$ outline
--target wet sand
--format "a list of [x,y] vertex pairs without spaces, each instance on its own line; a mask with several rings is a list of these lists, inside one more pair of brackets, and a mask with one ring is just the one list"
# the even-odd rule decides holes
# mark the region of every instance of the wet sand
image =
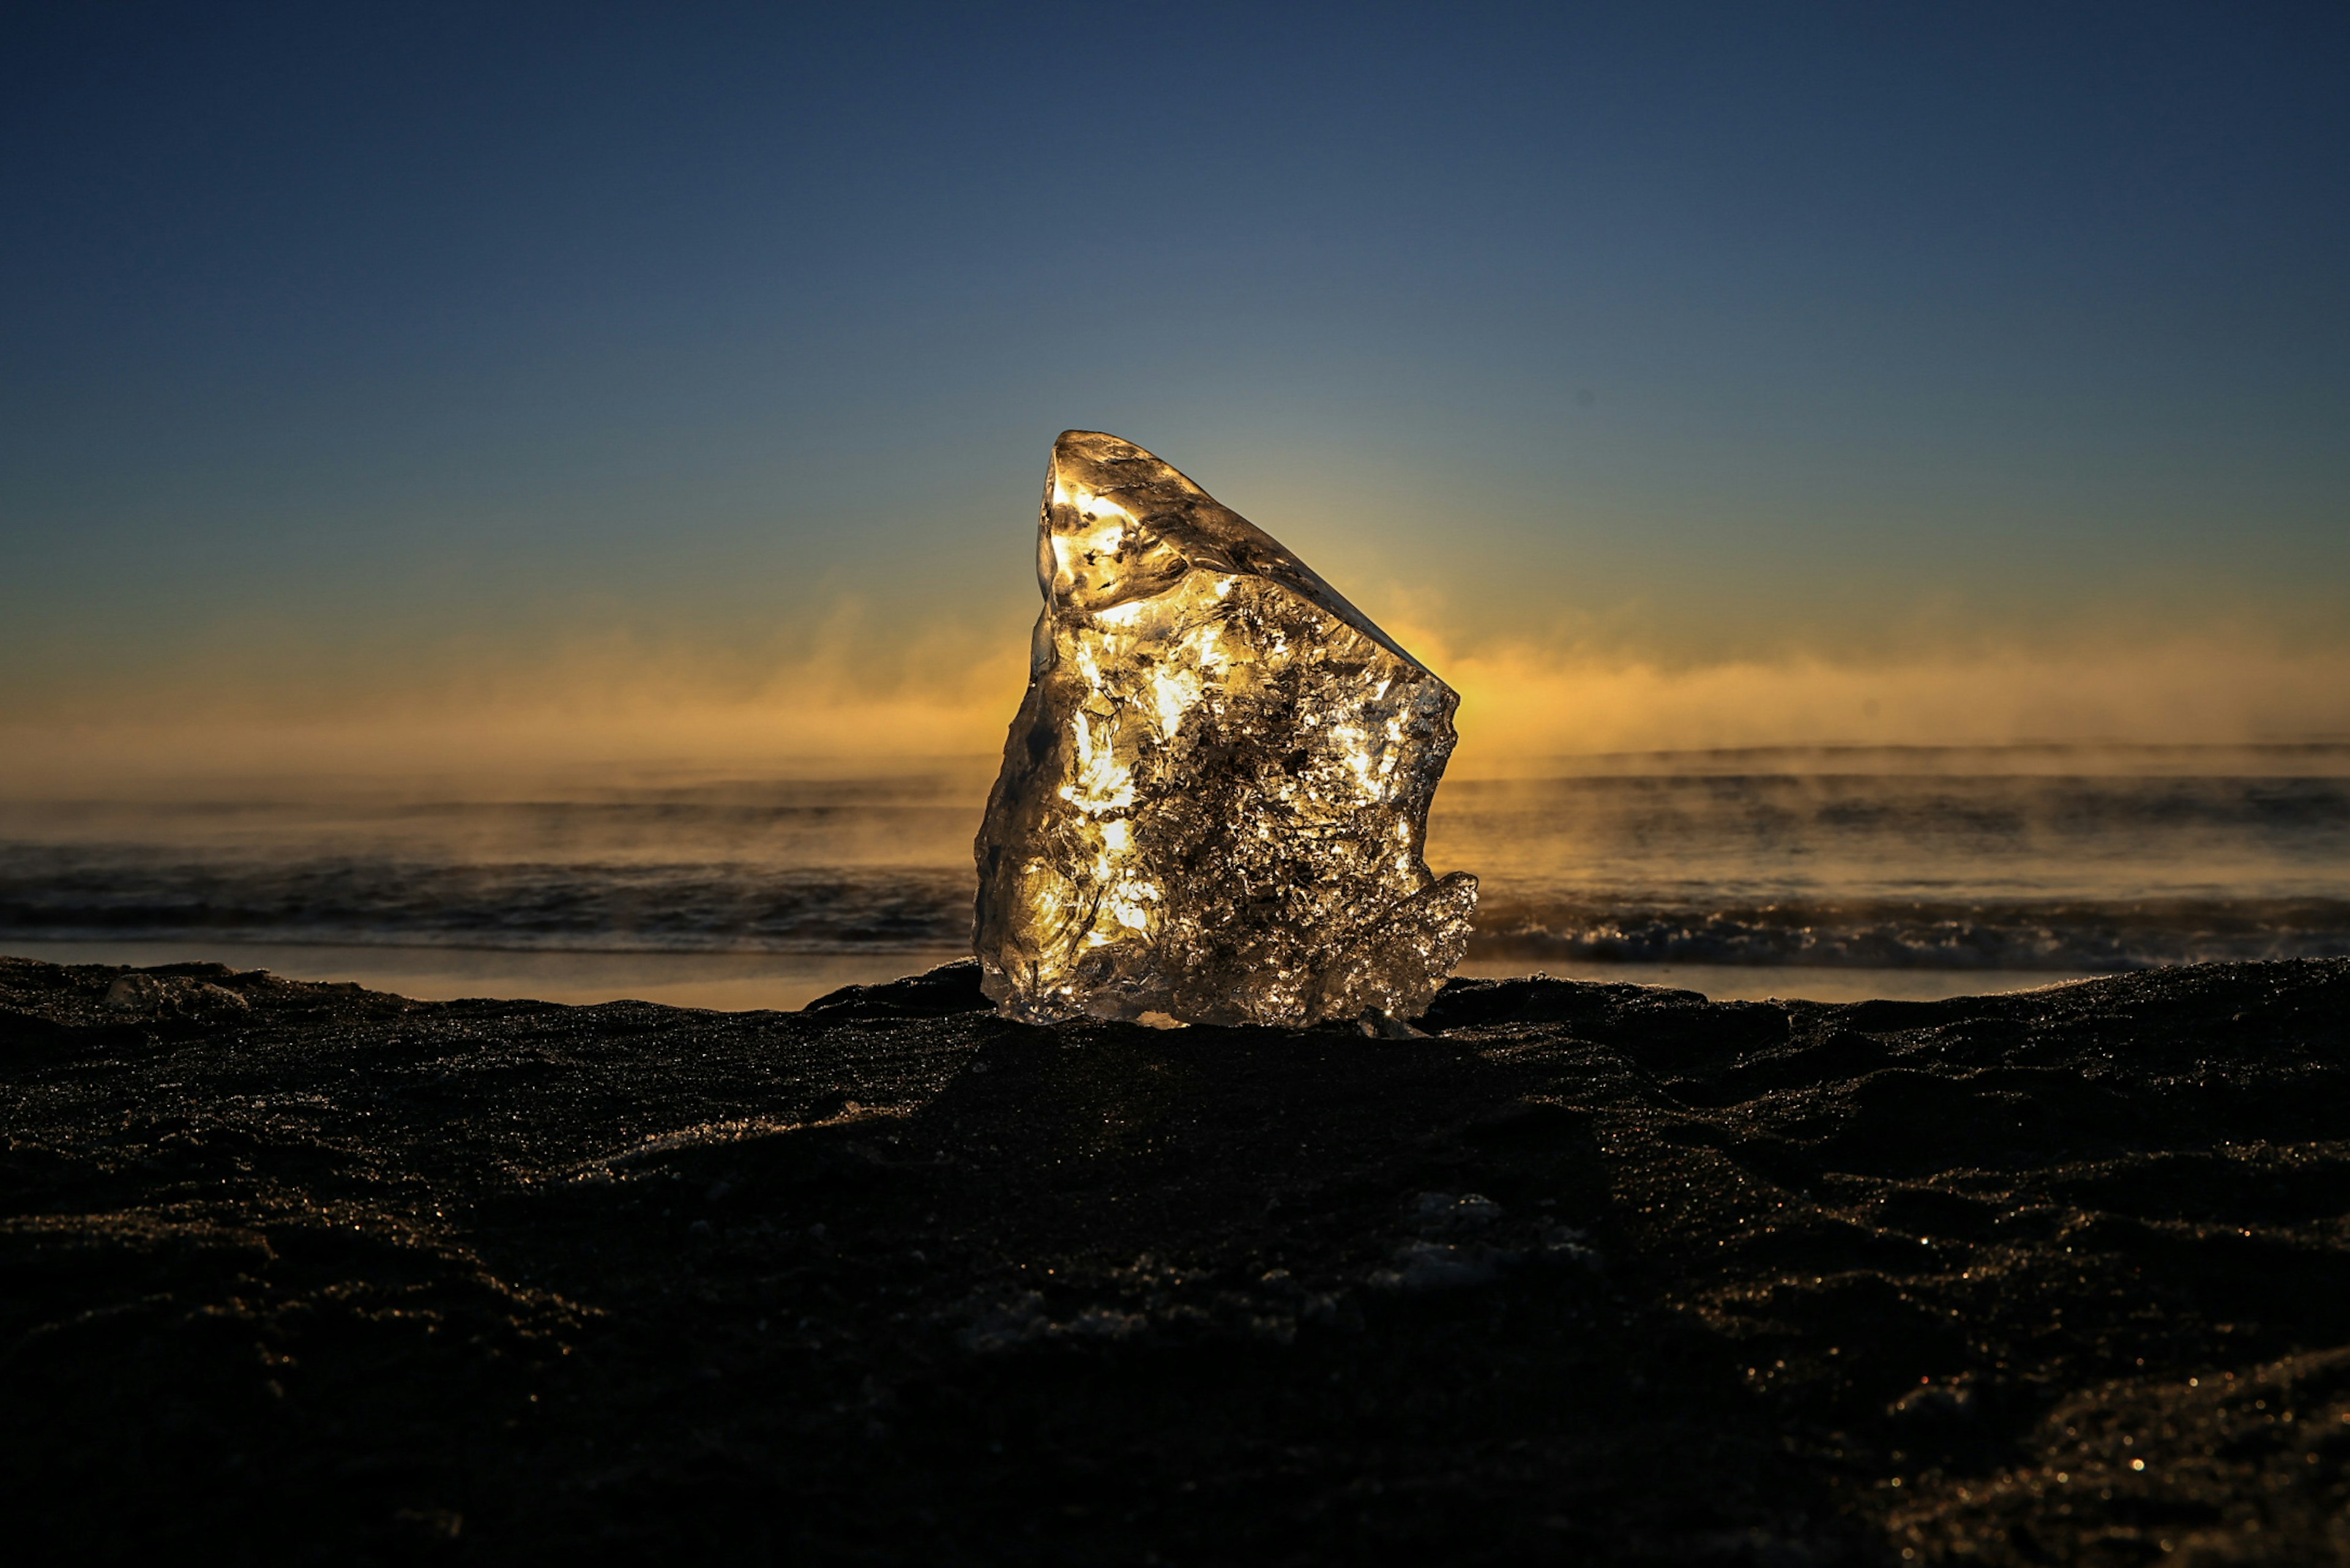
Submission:
[[151,975],[0,960],[0,1085],[10,1109],[0,1231],[0,1493],[26,1560],[639,1562],[655,1558],[935,1563],[1597,1562],[1602,1563],[2324,1563],[2350,1548],[2350,960],[2190,967],[2000,996],[1835,1005],[1721,1002],[1655,988],[1522,981],[1456,982],[1409,1042],[1317,1031],[1030,1029],[981,1012],[967,968],[839,995],[800,1013],[427,1002],[214,968]]
[[[792,1010],[844,985],[880,983],[953,961],[969,947],[812,952],[682,952],[491,949],[441,945],[224,942],[213,937],[174,940],[10,941],[8,952],[58,964],[139,966],[215,961],[304,980],[348,982],[421,1000],[514,999],[587,1004],[626,1000],[722,1011]],[[1794,999],[1840,1002],[1881,998],[1924,1000],[2030,989],[2086,977],[2084,971],[2002,969],[1879,968],[1553,961],[1547,971],[1561,979],[1665,986],[1697,992],[1713,1000]],[[1470,958],[1458,970],[1466,978],[1503,978],[1526,974],[1532,966],[1520,960]]]

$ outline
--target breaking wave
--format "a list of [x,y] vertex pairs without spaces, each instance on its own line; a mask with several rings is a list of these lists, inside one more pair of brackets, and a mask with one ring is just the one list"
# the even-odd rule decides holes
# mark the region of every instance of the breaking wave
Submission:
[[755,868],[596,864],[450,866],[340,859],[258,865],[99,862],[55,852],[0,854],[0,937],[49,940],[211,939],[250,941],[450,946],[559,950],[806,951],[889,945],[936,947],[968,940],[972,898],[970,872],[845,867]]
[[2200,899],[2103,904],[2070,902],[2049,905],[1776,905],[1741,909],[1627,910],[1491,905],[1482,911],[1472,953],[1495,960],[1951,970],[2117,971],[2178,963],[2350,956],[2350,899]]
[[[972,888],[969,873],[818,867],[748,874],[700,866],[416,866],[371,861],[314,861],[261,866],[95,864],[54,851],[31,855],[0,852],[0,940],[176,939],[594,951],[796,952],[956,945],[968,938]],[[2197,961],[2350,956],[2350,898],[2215,898],[2048,903],[1783,902],[1747,907],[1663,908],[1533,901],[1490,898],[1480,913],[1471,955],[1496,960],[1894,968],[2100,971]]]

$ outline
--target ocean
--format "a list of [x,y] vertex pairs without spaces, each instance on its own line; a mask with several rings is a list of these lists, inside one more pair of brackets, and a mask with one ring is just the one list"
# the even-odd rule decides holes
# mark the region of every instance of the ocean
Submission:
[[[1445,784],[1430,826],[1430,865],[1478,873],[1484,893],[1465,972],[1638,980],[1734,997],[1939,997],[2179,962],[2350,955],[2350,745],[2225,748],[1845,749],[1689,753],[1557,760]],[[221,961],[435,997],[478,995],[588,1002],[625,997],[717,1008],[794,1007],[837,985],[889,979],[963,953],[974,882],[969,853],[991,770],[976,762],[884,776],[649,779],[510,785],[248,783],[158,797],[27,800],[0,804],[0,951],[61,961]]]

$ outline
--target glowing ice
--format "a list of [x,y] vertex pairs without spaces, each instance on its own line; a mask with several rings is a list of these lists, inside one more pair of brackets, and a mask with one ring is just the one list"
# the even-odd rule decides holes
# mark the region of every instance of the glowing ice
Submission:
[[1427,810],[1453,744],[1457,695],[1277,542],[1149,452],[1102,432],[1066,431],[1056,443],[1043,504],[1037,566],[1045,604],[1033,637],[1031,678],[976,846],[980,879],[974,940],[987,993],[1009,1015],[1033,1021],[1165,1013],[1186,1023],[1273,1023],[1418,1015],[1461,956],[1476,898],[1476,879],[1461,872],[1436,879],[1422,859]]

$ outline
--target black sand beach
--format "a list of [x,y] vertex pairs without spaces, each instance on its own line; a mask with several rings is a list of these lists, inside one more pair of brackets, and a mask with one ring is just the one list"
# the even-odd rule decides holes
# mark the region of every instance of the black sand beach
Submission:
[[1159,1563],[1351,1562],[2310,1563],[2350,1561],[2350,960],[2190,967],[1948,1002],[1709,1003],[1691,993],[1537,981],[1455,982],[1410,1041],[1353,1033],[1024,1027],[983,1013],[969,968],[838,995],[801,1013],[710,1013],[634,1003],[427,1002],[202,965],[147,973],[0,960],[0,1061],[7,1107],[0,1287],[0,1475],[16,1561]]

